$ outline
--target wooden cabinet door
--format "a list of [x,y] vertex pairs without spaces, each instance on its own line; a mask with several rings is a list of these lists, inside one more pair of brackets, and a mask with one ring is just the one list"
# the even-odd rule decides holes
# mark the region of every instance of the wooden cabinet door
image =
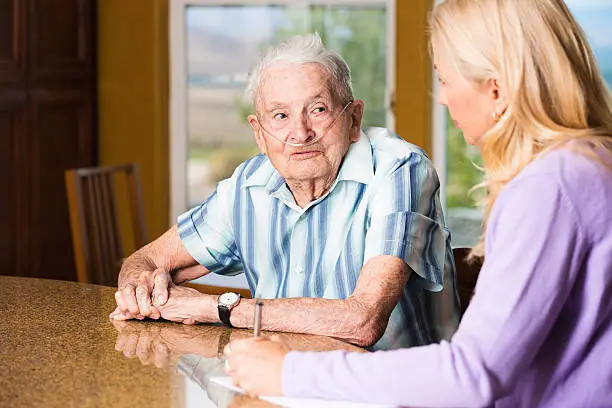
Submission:
[[91,90],[93,88],[94,60],[95,51],[94,42],[95,14],[92,8],[93,0],[28,0],[28,36],[27,43],[29,82],[30,88],[70,88]]
[[28,106],[28,131],[31,141],[29,161],[31,164],[28,177],[31,181],[27,193],[29,200],[29,219],[32,230],[36,232],[30,236],[29,244],[31,276],[70,280],[76,280],[76,271],[73,258],[71,234],[64,181],[64,170],[71,168],[82,167],[91,165],[91,107],[86,94],[78,91],[55,91],[54,92],[38,91],[30,91]]
[[22,0],[0,0],[0,87],[8,86],[11,88],[23,88],[26,81],[26,64],[25,41],[25,25],[26,21],[24,3]]
[[25,275],[26,267],[22,261],[27,257],[25,230],[27,223],[26,204],[20,187],[27,182],[21,170],[25,167],[26,132],[27,93],[25,89],[27,72],[26,67],[25,38],[25,9],[23,0],[0,0],[0,274]]
[[27,166],[24,150],[28,148],[25,144],[26,126],[26,93],[22,91],[6,91],[0,92],[0,225],[0,274],[24,275],[28,266],[23,264],[23,260],[27,259],[26,234],[27,219],[25,198],[22,193],[22,185],[28,181],[24,179],[23,169]]
[[0,274],[41,277],[71,280],[76,280],[63,171],[71,168],[91,166],[96,164],[95,104],[95,0],[0,0],[0,191],[7,193],[0,202]]

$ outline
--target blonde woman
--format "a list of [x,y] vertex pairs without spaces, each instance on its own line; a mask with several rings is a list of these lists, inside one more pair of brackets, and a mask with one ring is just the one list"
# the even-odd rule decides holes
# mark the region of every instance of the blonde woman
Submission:
[[485,163],[486,214],[485,233],[472,255],[485,257],[473,300],[450,342],[395,351],[360,354],[342,352],[310,353],[290,351],[281,341],[253,340],[232,343],[225,351],[229,358],[227,370],[237,384],[252,393],[353,400],[412,406],[593,407],[612,406],[612,110],[609,95],[583,33],[562,0],[447,0],[435,9],[431,18],[431,38],[434,60],[441,84],[438,101],[447,107],[468,142],[480,147]]

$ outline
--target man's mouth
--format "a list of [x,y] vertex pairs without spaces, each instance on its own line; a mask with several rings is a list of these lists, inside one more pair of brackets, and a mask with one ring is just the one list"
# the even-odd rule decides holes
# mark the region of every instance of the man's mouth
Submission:
[[317,150],[312,150],[308,151],[304,151],[296,152],[291,154],[291,158],[295,160],[305,160],[313,158],[321,154],[322,154],[322,152]]

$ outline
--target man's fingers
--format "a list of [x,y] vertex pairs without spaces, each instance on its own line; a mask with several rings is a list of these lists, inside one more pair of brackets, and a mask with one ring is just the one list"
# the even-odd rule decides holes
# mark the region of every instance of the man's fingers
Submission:
[[136,289],[136,297],[139,310],[140,314],[144,316],[149,316],[151,309],[150,304],[151,306],[151,300],[149,296],[149,288],[147,284],[143,282],[138,285]]
[[117,308],[108,316],[113,320],[113,324],[118,321],[122,321],[129,320],[133,318],[132,316],[124,313],[118,308]]
[[118,310],[117,310],[111,314],[111,322],[118,333],[122,333],[126,328],[128,325],[128,323],[122,319],[116,319],[112,316],[116,316],[119,317],[124,315]]
[[168,287],[171,282],[170,274],[165,270],[161,268],[157,268],[154,273],[153,301],[154,306],[163,306],[167,302],[168,298]]
[[118,306],[113,310],[114,311],[110,313],[109,318],[114,319],[115,316],[121,314],[123,314],[122,313]]
[[149,316],[151,318],[156,320],[160,318],[161,317],[161,313],[159,311],[155,306],[151,306],[151,310]]
[[136,298],[135,287],[130,284],[120,289],[122,299],[125,305],[127,310],[122,309],[123,313],[128,313],[134,316],[139,314],[139,309],[138,304]]
[[123,297],[123,291],[119,290],[115,292],[115,298],[117,305],[117,306],[122,313],[129,313],[128,307],[126,302]]

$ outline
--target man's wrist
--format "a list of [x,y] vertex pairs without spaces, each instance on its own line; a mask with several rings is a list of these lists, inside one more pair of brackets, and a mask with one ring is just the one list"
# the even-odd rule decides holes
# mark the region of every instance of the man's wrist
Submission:
[[217,304],[217,298],[218,297],[206,294],[201,294],[201,296],[197,298],[197,306],[196,308],[197,312],[196,321],[203,323],[214,323],[219,322]]
[[237,306],[233,308],[230,316],[230,320],[233,327],[242,328],[249,328],[253,317],[252,299],[248,299],[242,298],[240,302]]

